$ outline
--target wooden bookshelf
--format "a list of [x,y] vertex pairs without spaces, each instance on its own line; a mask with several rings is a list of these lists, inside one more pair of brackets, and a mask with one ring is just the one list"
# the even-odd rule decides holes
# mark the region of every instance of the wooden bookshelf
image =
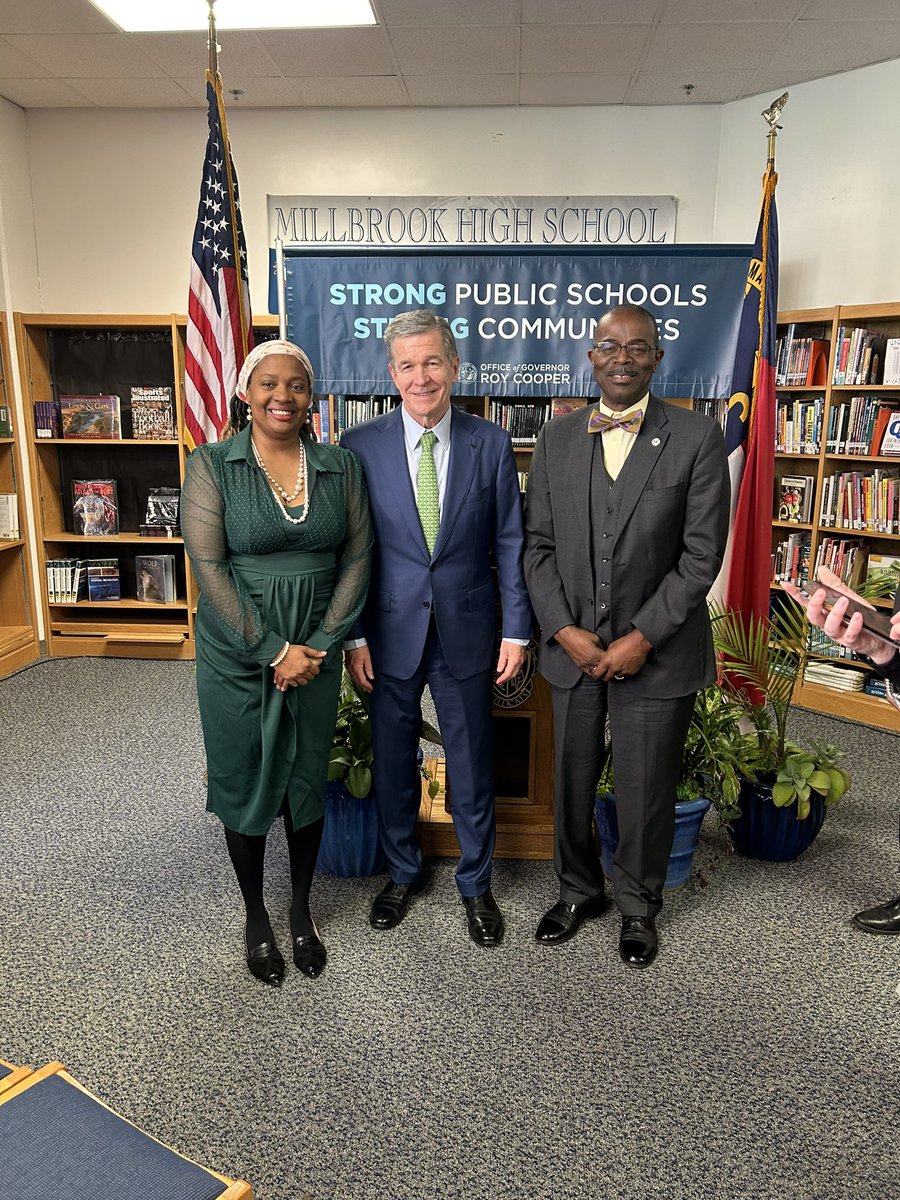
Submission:
[[[809,568],[811,572],[824,539],[831,538],[861,545],[860,555],[879,553],[900,558],[900,534],[880,532],[869,524],[859,528],[842,527],[824,522],[822,511],[823,488],[828,477],[842,470],[860,470],[867,473],[876,467],[900,467],[900,459],[867,453],[835,453],[827,448],[829,416],[834,407],[852,396],[874,395],[882,399],[896,398],[900,409],[900,388],[874,384],[835,385],[834,378],[839,329],[843,326],[859,326],[880,332],[886,337],[900,336],[900,304],[867,305],[860,305],[786,311],[778,315],[779,334],[792,324],[800,337],[804,330],[822,330],[829,344],[828,367],[825,381],[821,386],[777,385],[777,398],[822,398],[822,422],[815,452],[776,452],[772,544],[773,551],[789,532],[803,533],[809,537]],[[802,707],[900,732],[900,712],[882,699],[858,692],[848,692],[799,681],[793,701]],[[789,522],[777,520],[782,478],[793,475],[808,476],[814,480],[812,519],[807,522]],[[836,663],[867,672],[866,665],[853,659],[833,659]],[[828,659],[828,655],[811,652],[810,657]]]
[[22,468],[21,431],[16,420],[9,374],[10,355],[6,314],[0,312],[0,403],[10,415],[10,436],[0,435],[0,492],[16,494],[19,520],[20,536],[14,539],[0,539],[0,676],[10,673],[36,660],[40,655],[30,551],[27,536],[28,501]]

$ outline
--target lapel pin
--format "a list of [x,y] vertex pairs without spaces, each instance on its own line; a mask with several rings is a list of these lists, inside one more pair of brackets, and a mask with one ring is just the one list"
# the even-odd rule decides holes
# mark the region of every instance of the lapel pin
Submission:
[[660,445],[660,438],[655,436],[652,440],[651,444],[655,447]]

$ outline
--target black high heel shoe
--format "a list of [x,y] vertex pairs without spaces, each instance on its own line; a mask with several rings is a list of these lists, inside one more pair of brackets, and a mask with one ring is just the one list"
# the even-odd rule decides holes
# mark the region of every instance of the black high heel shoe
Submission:
[[327,956],[327,949],[316,933],[308,935],[302,935],[293,939],[293,956],[296,967],[309,978],[314,979],[321,975],[326,966]]
[[[246,955],[247,966],[253,976],[269,986],[281,987],[285,972],[285,961],[275,941],[264,941],[251,948],[247,948]],[[246,929],[245,931],[245,947],[246,945]]]

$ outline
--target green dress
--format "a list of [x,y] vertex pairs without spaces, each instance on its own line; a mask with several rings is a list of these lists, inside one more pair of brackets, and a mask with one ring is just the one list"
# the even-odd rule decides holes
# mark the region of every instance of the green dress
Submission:
[[[300,525],[286,520],[253,456],[249,426],[231,440],[200,446],[188,459],[181,505],[182,532],[200,592],[196,624],[198,698],[207,760],[207,809],[217,814],[227,828],[249,835],[265,835],[287,800],[295,829],[323,816],[327,765],[335,724],[341,673],[341,643],[362,608],[368,584],[372,537],[367,498],[360,466],[353,454],[339,447],[306,442],[308,518]],[[319,673],[309,684],[278,691],[270,664],[287,641],[329,652]],[[296,518],[303,514],[303,506],[287,510]]]

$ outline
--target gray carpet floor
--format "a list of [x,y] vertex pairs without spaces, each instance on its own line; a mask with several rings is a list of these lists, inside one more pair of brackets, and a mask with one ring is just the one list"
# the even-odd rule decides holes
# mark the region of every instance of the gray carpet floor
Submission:
[[[644,973],[619,963],[615,915],[586,924],[573,942],[551,950],[532,941],[536,919],[557,896],[551,863],[499,861],[493,889],[508,919],[507,940],[494,952],[469,943],[448,860],[436,862],[429,887],[400,928],[384,935],[367,927],[368,905],[381,880],[320,878],[314,890],[314,909],[330,955],[326,974],[312,983],[292,969],[280,993],[254,982],[242,965],[240,905],[217,820],[204,812],[203,761],[191,664],[76,659],[45,661],[0,682],[0,1057],[34,1066],[56,1057],[115,1110],[198,1161],[251,1182],[258,1200],[835,1200],[893,1200],[900,1192],[897,1131],[900,1106],[900,938],[867,937],[847,923],[852,911],[898,892],[897,820],[900,738],[796,711],[793,737],[831,739],[847,750],[854,789],[829,815],[816,844],[795,864],[762,864],[735,856],[711,815],[705,822],[694,878],[666,899],[658,962]],[[267,862],[270,912],[287,943],[288,868],[282,833],[274,831]]]

